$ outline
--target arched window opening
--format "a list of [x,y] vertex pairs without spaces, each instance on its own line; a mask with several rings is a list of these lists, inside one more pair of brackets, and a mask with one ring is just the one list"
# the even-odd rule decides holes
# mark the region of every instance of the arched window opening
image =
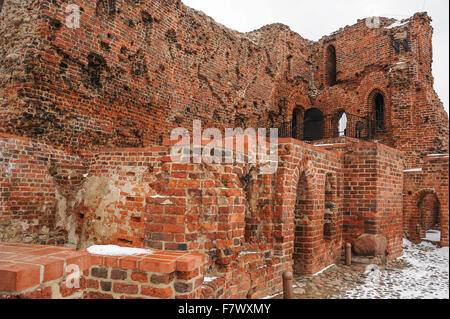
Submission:
[[340,137],[347,136],[347,116],[345,112],[343,112],[340,117],[338,124],[338,136]]
[[334,46],[330,45],[327,49],[326,56],[326,81],[328,86],[334,86],[336,83],[337,68],[336,63],[337,63],[336,58],[336,50]]
[[304,118],[304,141],[314,141],[323,139],[323,113],[318,109],[314,108],[306,111]]
[[374,98],[375,120],[376,127],[377,131],[384,131],[385,129],[385,104],[383,95],[381,93],[377,93]]

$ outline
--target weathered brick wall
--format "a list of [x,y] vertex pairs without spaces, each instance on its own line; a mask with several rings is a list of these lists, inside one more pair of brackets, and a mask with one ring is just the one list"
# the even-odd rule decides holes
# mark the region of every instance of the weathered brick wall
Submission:
[[[340,153],[323,151],[308,144],[289,139],[283,140],[279,148],[279,170],[273,175],[260,175],[256,164],[179,164],[171,162],[168,146],[142,149],[118,149],[106,150],[91,157],[92,164],[85,182],[76,195],[78,211],[82,212],[83,218],[81,245],[85,247],[95,243],[148,247],[167,250],[201,251],[208,255],[205,275],[226,278],[227,284],[222,294],[226,298],[245,298],[252,288],[255,295],[273,294],[281,286],[281,272],[290,269],[296,260],[296,270],[303,273],[312,273],[340,259],[342,243],[342,192],[343,178],[341,174]],[[310,204],[304,211],[295,205],[299,181],[302,174],[308,177]]]
[[[17,61],[26,77],[18,83],[12,81],[18,94],[12,95],[3,87],[9,101],[2,104],[2,111],[7,113],[1,124],[4,131],[45,141],[50,144],[77,149],[111,146],[138,147],[161,142],[171,128],[181,126],[191,128],[193,119],[201,119],[205,126],[232,127],[240,126],[263,127],[283,116],[283,110],[279,109],[275,93],[279,82],[286,82],[285,74],[299,83],[301,89],[311,78],[310,68],[307,63],[310,53],[310,41],[305,40],[282,25],[272,25],[251,33],[243,34],[227,29],[200,13],[184,6],[180,1],[142,1],[138,3],[123,0],[106,1],[72,1],[82,8],[80,29],[68,29],[65,24],[65,1],[40,0],[32,2],[40,7],[35,16],[27,17],[35,32],[20,31],[8,36],[10,22],[8,18],[20,4],[6,6],[1,21],[3,37],[14,44]],[[33,39],[32,56],[25,56],[23,38]],[[1,63],[7,62],[4,56]]]
[[[73,1],[81,6],[81,28],[69,29],[65,24],[67,4],[62,1],[35,0],[25,3],[10,1],[3,8],[0,21],[3,40],[9,51],[1,57],[3,68],[15,69],[15,73],[1,72],[5,80],[0,92],[3,120],[0,127],[5,132],[32,137],[51,144],[76,150],[117,146],[142,146],[161,142],[171,128],[182,126],[190,128],[193,119],[201,119],[204,126],[225,127],[270,127],[291,119],[295,108],[319,108],[326,115],[343,111],[359,116],[372,115],[374,91],[384,95],[386,132],[379,131],[372,137],[405,152],[407,167],[422,162],[425,155],[448,152],[448,116],[433,88],[431,39],[433,31],[430,17],[424,13],[418,13],[397,27],[389,27],[395,20],[381,18],[379,27],[369,28],[365,19],[314,42],[307,41],[280,24],[270,25],[250,33],[242,34],[223,27],[202,14],[185,6],[179,1],[146,1],[137,3],[123,0],[86,2]],[[326,82],[327,50],[331,44],[336,50],[336,85],[330,87]],[[11,32],[11,23],[20,27]]]
[[202,290],[203,276],[205,256],[198,254],[190,254],[183,252],[158,252],[149,255],[147,259],[139,256],[131,257],[97,256],[91,255],[91,266],[86,281],[86,288],[84,292],[84,298],[91,299],[200,299]]
[[325,144],[321,147],[330,150],[338,150],[344,153],[342,157],[343,191],[343,236],[345,241],[351,242],[363,234],[383,234],[388,240],[388,257],[393,260],[401,255],[402,249],[403,177],[404,166],[402,153],[384,145],[366,142],[355,143],[352,139],[345,138],[327,141],[332,144]]
[[412,241],[417,242],[421,240],[425,234],[426,229],[424,227],[420,208],[422,200],[429,195],[437,201],[439,213],[439,229],[441,232],[441,246],[448,246],[449,217],[449,157],[445,156],[432,156],[426,157],[423,167],[417,167],[419,171],[405,172],[404,195],[403,230],[406,237]]
[[[154,222],[146,219],[146,198],[158,195],[157,191],[167,180],[161,168],[162,164],[161,160],[166,151],[159,147],[143,149],[111,149],[91,156],[92,163],[84,183],[75,196],[77,198],[76,209],[84,216],[81,222],[82,234],[80,241],[80,247],[85,248],[93,244],[102,244],[110,243],[127,246],[141,247],[145,246],[145,232],[149,230],[145,224]],[[177,222],[168,219],[167,223],[175,227]],[[153,248],[166,248],[162,245]]]
[[[280,246],[286,250],[286,255],[293,254],[294,258],[294,270],[301,273],[314,273],[335,262],[341,256],[343,217],[342,211],[343,181],[342,168],[339,153],[321,151],[317,148],[303,142],[288,139],[280,141],[280,157],[282,161],[279,169],[278,188],[282,193],[277,201],[275,216],[280,217],[281,232],[275,230]],[[327,176],[331,176],[332,185],[328,188],[331,193],[331,202],[326,201],[327,186],[326,184]],[[331,234],[327,234],[325,230],[331,223]]]
[[77,244],[76,233],[80,231],[76,228],[77,220],[77,215],[70,204],[74,199],[73,195],[83,182],[83,175],[87,170],[87,163],[76,156],[68,154],[41,143],[33,142],[28,139],[4,134],[0,134],[0,241],[6,241],[45,244]]
[[[227,282],[224,291],[204,288],[201,295],[240,298],[246,295],[270,294],[280,287],[281,272],[292,268],[301,273],[314,273],[340,258],[343,240],[350,241],[365,233],[381,233],[389,239],[389,256],[393,258],[401,253],[401,196],[403,168],[424,167],[424,174],[407,174],[405,186],[415,197],[406,197],[403,217],[404,231],[411,236],[418,215],[415,208],[423,193],[437,193],[441,208],[442,245],[448,243],[448,169],[430,161],[428,154],[448,152],[448,117],[433,88],[431,38],[433,30],[426,14],[417,14],[400,27],[388,28],[394,20],[382,19],[380,28],[368,28],[365,19],[314,42],[303,39],[283,25],[275,24],[244,34],[229,30],[177,0],[131,1],[127,0],[93,1],[74,0],[81,8],[81,28],[70,29],[64,25],[66,2],[62,0],[11,1],[4,2],[0,15],[0,45],[6,49],[0,57],[0,132],[31,138],[1,137],[1,224],[4,240],[75,244],[84,247],[97,243],[175,250],[197,250],[208,254],[206,274]],[[281,140],[279,169],[275,175],[258,175],[256,165],[175,164],[169,161],[167,145],[159,147],[172,129],[180,126],[191,129],[193,120],[201,120],[203,127],[276,127],[292,118],[295,109],[319,108],[326,116],[343,111],[360,117],[373,116],[375,92],[384,95],[386,127],[371,137],[404,152],[404,159],[399,152],[379,144],[363,143],[350,138],[326,139],[321,143],[348,144],[317,147],[293,140]],[[331,64],[333,59],[327,52],[331,44],[336,52],[336,71]]]
[[377,153],[376,173],[377,179],[377,204],[376,209],[377,221],[377,234],[382,234],[387,238],[388,242],[387,252],[389,260],[395,259],[402,256],[403,236],[402,237],[403,213],[403,206],[404,158],[403,152],[378,144],[376,149]]

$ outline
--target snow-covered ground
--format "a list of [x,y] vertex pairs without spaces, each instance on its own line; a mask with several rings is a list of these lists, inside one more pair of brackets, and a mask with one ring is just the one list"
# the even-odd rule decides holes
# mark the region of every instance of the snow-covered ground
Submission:
[[341,297],[352,299],[449,299],[449,247],[439,248],[431,243],[423,242],[419,245],[415,245],[404,239],[404,256],[401,258],[411,266],[401,270],[387,270],[383,271],[377,280],[367,280],[365,284],[348,291]]

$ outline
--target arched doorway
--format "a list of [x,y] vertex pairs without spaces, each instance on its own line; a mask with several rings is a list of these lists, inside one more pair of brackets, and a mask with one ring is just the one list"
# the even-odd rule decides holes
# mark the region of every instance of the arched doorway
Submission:
[[323,139],[323,114],[318,108],[313,108],[306,111],[304,117],[304,136],[303,140],[308,141],[314,141]]
[[440,242],[440,203],[435,193],[425,193],[420,199],[418,203],[419,218],[418,223],[419,228],[418,231],[421,239],[427,239],[433,241]]
[[306,258],[305,253],[307,249],[307,239],[306,241],[307,234],[308,220],[306,217],[311,209],[312,209],[311,204],[310,192],[307,178],[304,171],[300,176],[298,182],[295,206],[294,217],[295,228],[294,231],[294,251],[293,253],[294,265],[293,267],[296,274],[303,274]]
[[328,86],[334,86],[336,83],[337,68],[336,63],[336,50],[334,46],[333,45],[329,45],[326,52],[326,82]]

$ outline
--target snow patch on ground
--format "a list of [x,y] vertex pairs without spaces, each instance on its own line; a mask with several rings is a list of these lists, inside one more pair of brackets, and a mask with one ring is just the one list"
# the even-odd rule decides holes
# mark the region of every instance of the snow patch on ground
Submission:
[[330,265],[322,270],[312,275],[313,276],[317,276],[321,274],[331,268],[335,266],[335,264],[331,264],[333,265]]
[[423,242],[417,246],[407,240],[404,240],[404,253],[402,259],[411,266],[403,269],[381,271],[378,283],[368,282],[361,286],[352,289],[346,292],[343,298],[356,299],[449,299],[449,247],[441,248],[427,242]]
[[261,299],[263,300],[272,299],[283,294],[283,292],[277,294],[270,296],[268,296]]
[[88,248],[87,249],[88,252],[95,255],[118,256],[130,256],[142,254],[153,254],[154,252],[150,250],[135,248],[121,247],[114,245],[95,245]]
[[434,242],[440,242],[441,238],[441,232],[439,231],[435,231],[431,230],[426,233],[426,237],[422,239]]

